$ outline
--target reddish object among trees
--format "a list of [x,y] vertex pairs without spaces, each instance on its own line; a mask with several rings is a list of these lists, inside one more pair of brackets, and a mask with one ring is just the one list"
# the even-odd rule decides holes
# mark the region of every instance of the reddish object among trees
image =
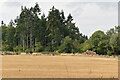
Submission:
[[91,55],[96,55],[96,52],[91,51],[87,51],[85,52],[84,53],[84,54]]

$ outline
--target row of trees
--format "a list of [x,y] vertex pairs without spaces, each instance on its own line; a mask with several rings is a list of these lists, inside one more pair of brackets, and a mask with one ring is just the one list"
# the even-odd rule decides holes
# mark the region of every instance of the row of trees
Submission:
[[91,50],[96,52],[99,54],[109,54],[107,55],[115,54],[119,54],[120,50],[120,26],[118,26],[109,30],[105,33],[102,31],[98,31],[94,32],[90,38],[88,40],[87,36],[86,36],[79,32],[78,26],[77,28],[74,22],[73,24],[73,18],[71,14],[70,14],[66,17],[65,17],[63,9],[62,11],[60,11],[53,6],[50,10],[47,17],[46,17],[44,13],[42,14],[41,15],[41,10],[38,5],[37,2],[35,6],[30,8],[22,7],[21,8],[21,12],[19,16],[13,21],[11,20],[8,26],[7,24],[7,27],[3,21],[1,22],[2,34],[2,50],[5,51],[27,52],[39,52],[43,51],[56,52],[63,52],[68,53],[83,52],[87,50]]
[[45,13],[41,14],[41,10],[38,5],[37,2],[35,6],[30,8],[22,7],[21,8],[21,12],[19,16],[13,21],[11,20],[8,26],[5,25],[3,21],[2,22],[1,24],[2,28],[2,45],[3,43],[2,50],[5,51],[12,51],[29,52],[36,52],[45,51],[56,52],[54,51],[61,52],[65,52],[69,53],[74,52],[78,52],[78,46],[75,46],[77,43],[80,44],[87,40],[87,36],[83,35],[79,31],[78,27],[75,26],[75,23],[73,23],[73,18],[71,14],[69,14],[67,18],[64,15],[64,10],[60,11],[53,6],[50,10],[48,15],[49,16],[45,17]]
[[81,49],[82,51],[91,50],[97,52],[99,54],[107,55],[105,54],[112,55],[116,55],[120,54],[120,26],[115,26],[115,28],[112,28],[105,33],[104,32],[99,30],[99,31],[94,32],[91,37],[82,44],[81,45]]

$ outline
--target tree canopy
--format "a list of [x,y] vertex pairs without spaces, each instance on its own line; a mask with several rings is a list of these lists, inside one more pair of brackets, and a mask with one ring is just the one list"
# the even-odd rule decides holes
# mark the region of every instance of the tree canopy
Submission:
[[111,55],[116,54],[120,54],[120,26],[116,26],[107,31],[106,33],[100,30],[94,32],[90,38],[89,37],[89,40],[87,36],[80,33],[78,26],[74,23],[74,19],[72,15],[73,14],[70,14],[67,16],[64,15],[64,11],[62,10],[56,9],[54,6],[49,10],[48,15],[45,15],[42,11],[37,2],[34,7],[27,8],[26,6],[22,6],[20,15],[14,20],[11,20],[9,24],[7,25],[3,22],[5,21],[1,21],[1,25],[0,29],[2,29],[2,50],[5,51],[25,52],[39,52],[46,51],[53,52],[57,52],[64,53],[62,52],[69,53],[81,53],[87,50],[91,50],[96,52],[98,54],[107,55],[105,54]]
[[[87,36],[86,36],[79,32],[79,28],[77,27],[76,27],[75,23],[71,22],[73,21],[73,18],[71,14],[69,14],[66,18],[63,10],[59,11],[61,10],[57,9],[53,6],[50,10],[47,16],[45,16],[45,14],[41,12],[41,10],[38,4],[36,3],[34,7],[27,8],[26,5],[24,8],[22,5],[21,10],[21,12],[19,16],[13,21],[12,19],[7,27],[2,20],[2,23],[1,21],[3,40],[3,50],[6,51],[18,51],[25,52],[29,50],[30,51],[34,52],[47,51],[54,52],[60,50],[62,51],[60,52],[64,52],[64,50],[58,49],[61,48],[60,46],[66,45],[66,37],[69,37],[72,42],[68,42],[71,46],[72,44],[72,43],[76,41],[80,44],[87,40]],[[71,50],[69,51],[65,51],[67,52],[72,52]],[[74,51],[76,51],[75,49]]]

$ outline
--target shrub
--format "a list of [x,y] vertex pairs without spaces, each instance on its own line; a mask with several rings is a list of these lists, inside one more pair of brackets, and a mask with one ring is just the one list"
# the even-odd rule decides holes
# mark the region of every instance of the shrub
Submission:
[[108,50],[107,55],[111,56],[113,54],[111,53],[113,52],[109,51]]
[[47,51],[51,52],[52,50],[51,46],[46,46],[48,47],[45,47],[44,51]]
[[68,36],[66,37],[65,37],[64,41],[60,46],[58,51],[60,52],[71,53],[73,48],[72,39]]
[[20,46],[15,46],[17,47],[13,48],[14,51],[18,53],[20,53],[22,51],[22,47]]
[[2,50],[5,51],[9,50],[9,45],[2,45]]
[[42,45],[39,43],[35,45],[35,52],[42,52],[44,50]]
[[28,55],[30,53],[31,54],[34,52],[30,49],[26,49],[25,51]]

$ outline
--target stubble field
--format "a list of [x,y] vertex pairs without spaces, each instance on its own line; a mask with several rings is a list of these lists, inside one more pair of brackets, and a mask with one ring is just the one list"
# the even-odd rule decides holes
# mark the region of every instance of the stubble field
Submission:
[[117,58],[104,58],[98,57],[80,56],[42,56],[24,55],[5,55],[3,56],[2,57],[2,77],[5,78],[117,78],[118,76],[118,62]]

